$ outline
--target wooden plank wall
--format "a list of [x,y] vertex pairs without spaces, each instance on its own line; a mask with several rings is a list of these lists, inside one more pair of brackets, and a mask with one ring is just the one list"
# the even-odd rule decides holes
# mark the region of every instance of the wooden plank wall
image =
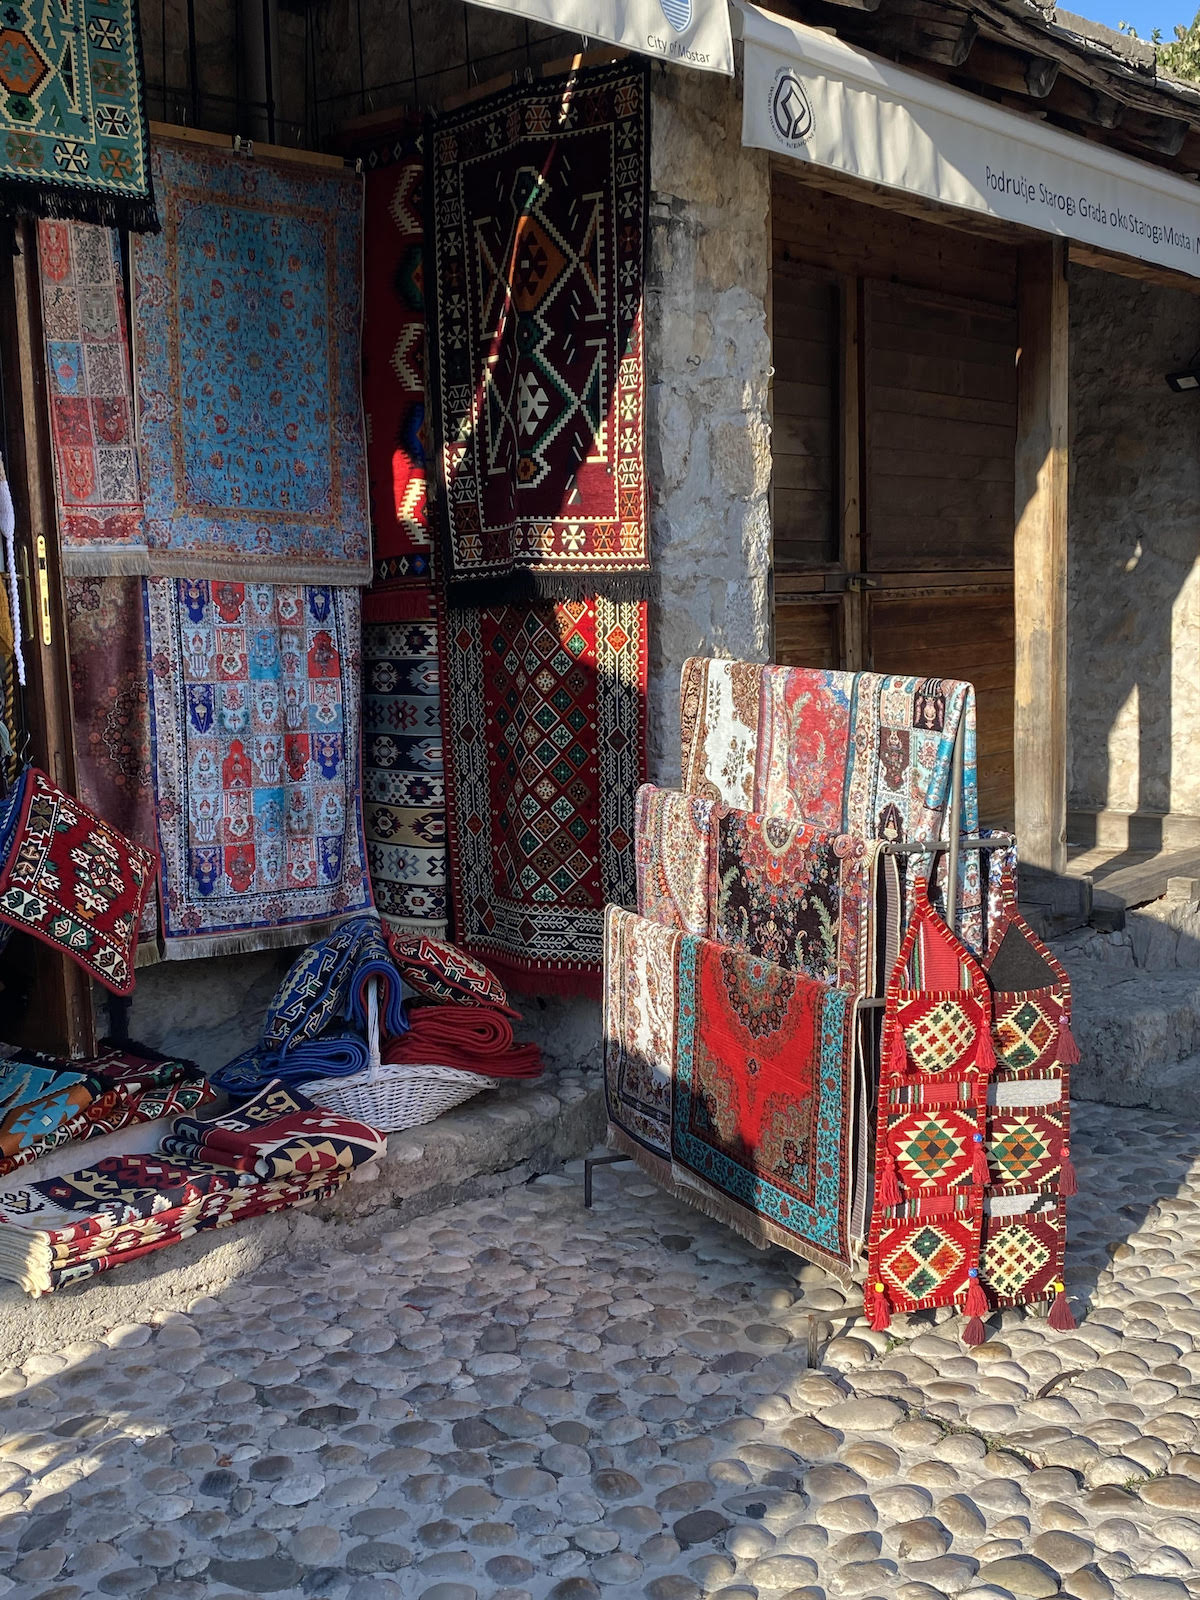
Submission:
[[805,185],[778,167],[773,174],[772,203],[773,256],[775,269],[790,263],[805,264],[852,277],[901,282],[913,287],[1016,308],[1018,248],[1003,241],[986,238],[870,206]]
[[775,499],[774,542],[776,573],[810,571],[836,559],[838,534],[836,512],[839,457],[837,442],[840,293],[836,280],[786,271],[776,274],[773,290],[773,475]]
[[866,497],[869,568],[874,571],[1012,568],[1017,328],[1016,311],[886,283],[867,285],[865,330]]
[[[777,169],[773,188],[774,480],[776,660],[825,668],[861,664],[878,671],[969,679],[978,689],[981,808],[985,823],[1012,823],[1014,622],[1011,585],[1017,412],[1017,250],[1013,245],[883,210],[813,188]],[[862,598],[826,593],[839,586],[838,570],[868,572],[874,585]],[[846,329],[854,324],[856,357],[846,362]],[[845,551],[839,550],[839,531],[853,532]],[[861,655],[852,662],[850,640],[858,638]]]
[[996,594],[955,594],[944,597],[871,594],[869,628],[872,645],[872,666],[875,671],[965,679],[975,685],[977,700],[977,754],[981,817],[986,825],[1011,825],[1014,787],[1014,612],[1011,588]]

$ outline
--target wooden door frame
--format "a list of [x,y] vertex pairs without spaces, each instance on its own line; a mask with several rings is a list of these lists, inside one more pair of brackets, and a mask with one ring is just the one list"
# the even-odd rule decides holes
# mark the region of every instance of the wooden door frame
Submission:
[[[17,255],[4,259],[0,292],[2,354],[7,415],[7,467],[14,500],[27,684],[23,692],[32,761],[68,792],[77,791],[70,674],[66,645],[65,609],[59,549],[46,365],[41,310],[36,224],[27,219],[16,224]],[[30,1044],[73,1059],[95,1053],[95,1024],[90,980],[78,965],[37,942],[34,1005],[29,1037],[8,1042]],[[44,539],[47,616],[44,629],[36,550],[39,538]]]
[[1015,487],[1014,590],[1017,598],[1014,733],[1014,773],[1016,781],[1016,834],[1023,864],[1061,876],[1066,868],[1067,615],[1069,312],[1065,240],[1052,239],[1023,247],[1019,261],[1019,301],[1018,432]]

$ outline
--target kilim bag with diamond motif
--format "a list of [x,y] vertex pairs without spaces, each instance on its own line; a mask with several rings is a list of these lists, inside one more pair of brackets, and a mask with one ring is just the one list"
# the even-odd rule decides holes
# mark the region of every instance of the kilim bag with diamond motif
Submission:
[[992,994],[995,1071],[989,1087],[986,1138],[989,1178],[985,1197],[980,1279],[989,1302],[998,1308],[1051,1299],[1050,1325],[1065,1330],[1075,1327],[1061,1276],[1065,1242],[1065,1198],[1077,1192],[1069,1145],[1069,1068],[1080,1059],[1070,1027],[1071,993],[1069,975],[1019,914],[1011,867],[1002,879],[1002,909],[985,968]]
[[874,1329],[887,1328],[891,1313],[957,1304],[969,1319],[963,1338],[969,1343],[983,1342],[982,1315],[989,1309],[978,1279],[984,1193],[989,1177],[985,1147],[988,1084],[996,1063],[991,1038],[992,1007],[986,976],[976,959],[930,905],[925,880],[916,881],[914,910],[887,990],[877,1119],[875,1196],[869,1238],[867,1309]]

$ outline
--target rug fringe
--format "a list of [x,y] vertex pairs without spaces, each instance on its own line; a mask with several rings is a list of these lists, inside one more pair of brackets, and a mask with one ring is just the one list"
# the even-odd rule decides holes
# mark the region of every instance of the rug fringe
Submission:
[[534,966],[526,967],[482,947],[460,941],[455,941],[466,952],[485,964],[503,984],[531,997],[576,998],[599,1001],[603,992],[603,976],[599,967],[548,970]]
[[65,577],[100,577],[147,576],[150,571],[149,552],[145,548],[131,549],[110,548],[101,550],[82,548],[66,548],[61,553],[62,572]]
[[750,1243],[761,1249],[778,1247],[828,1271],[842,1282],[849,1283],[853,1278],[853,1266],[802,1240],[762,1218],[749,1221],[750,1213],[734,1205],[675,1165],[673,1169],[673,1185],[676,1195],[714,1220],[724,1223]]
[[448,940],[448,923],[444,921],[438,922],[413,918],[404,918],[392,916],[385,911],[380,911],[380,918],[385,927],[396,933],[413,933],[424,934],[432,938],[443,940]]
[[240,556],[218,561],[199,553],[149,551],[148,577],[171,578],[185,577],[212,582],[268,583],[346,588],[362,588],[370,582],[372,574],[370,562],[317,564],[289,561],[285,558],[265,560],[251,556]]
[[58,185],[46,179],[27,180],[8,176],[0,180],[0,203],[8,220],[19,217],[82,222],[139,233],[159,233],[161,226],[152,187],[147,197],[119,196],[81,187]]
[[156,937],[142,940],[138,945],[134,964],[136,969],[147,968],[158,964],[164,959]]
[[446,587],[449,605],[465,608],[488,609],[511,603],[583,601],[601,598],[620,603],[657,600],[660,592],[658,576],[648,571],[620,573],[585,572],[573,573],[548,573],[522,568],[509,573],[486,577],[450,580]]
[[745,1215],[732,1209],[709,1189],[692,1180],[669,1162],[654,1156],[622,1129],[610,1121],[607,1128],[606,1141],[608,1147],[628,1156],[671,1197],[728,1226],[750,1243],[763,1250],[778,1246],[828,1271],[844,1283],[853,1283],[853,1267],[812,1247],[806,1247],[792,1235],[764,1221],[758,1229],[746,1224]]
[[169,938],[164,941],[161,959],[165,961],[191,960],[216,956],[236,955],[289,948],[301,949],[329,935],[344,917],[317,923],[289,925],[246,933],[225,935],[219,934],[181,938]]
[[676,1194],[669,1161],[654,1156],[623,1129],[610,1121],[607,1125],[606,1142],[609,1148],[628,1157],[657,1184],[669,1193]]

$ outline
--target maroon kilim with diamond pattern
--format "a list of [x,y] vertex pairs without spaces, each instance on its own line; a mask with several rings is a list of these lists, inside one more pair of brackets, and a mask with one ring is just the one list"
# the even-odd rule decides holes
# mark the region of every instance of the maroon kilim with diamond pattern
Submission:
[[644,766],[644,711],[647,680],[646,604],[596,599],[449,610],[443,636],[445,746],[454,849],[451,854],[456,943],[482,958],[504,981],[530,992],[600,994],[604,904],[632,905],[636,898],[633,816],[635,793]]
[[866,1305],[874,1327],[883,1328],[892,1313],[953,1304],[973,1319],[988,1310],[979,1285],[984,1195],[988,1180],[985,1144],[988,1085],[994,1065],[990,1039],[992,1013],[987,979],[972,954],[930,905],[924,879],[914,887],[914,911],[887,990],[878,1102],[874,1199],[870,1229]]
[[1066,1218],[1065,1197],[1075,1193],[1075,1177],[1069,1150],[1069,1069],[1077,1057],[1070,1031],[1071,991],[1068,973],[1020,915],[1011,866],[1003,873],[1001,914],[985,965],[993,1000],[993,1039],[997,1065],[989,1095],[987,1142],[990,1175],[986,1198],[980,1277],[992,1305],[1011,1306],[1049,1300],[1062,1303]]

